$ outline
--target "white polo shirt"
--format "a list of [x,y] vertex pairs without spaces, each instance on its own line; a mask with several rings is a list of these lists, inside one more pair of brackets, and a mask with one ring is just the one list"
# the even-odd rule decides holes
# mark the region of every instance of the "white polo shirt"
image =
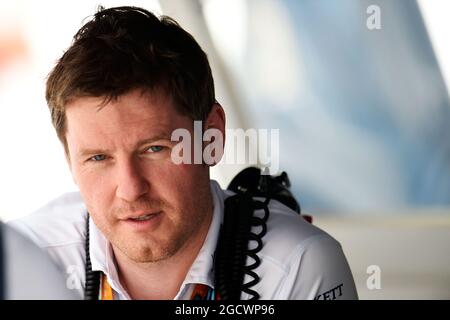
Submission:
[[[258,292],[261,299],[275,299],[279,300],[294,299],[357,299],[357,294],[353,278],[340,244],[332,237],[320,229],[304,220],[301,216],[279,202],[272,199],[269,203],[270,216],[267,222],[267,232],[263,239],[263,248],[258,254],[262,264],[254,271],[260,276],[260,281],[252,289]],[[35,212],[23,218],[14,220],[9,223],[46,250],[59,266],[67,273],[67,286],[83,296],[85,277],[85,243],[87,210],[79,193],[70,193],[59,197]],[[222,190],[216,181],[210,180],[214,207],[212,221],[205,241],[198,255],[187,274],[175,299],[189,299],[194,285],[200,283],[214,288],[213,258],[224,213],[224,200],[234,193],[227,190]],[[130,299],[129,295],[120,283],[111,245],[90,219],[90,246],[92,269],[96,271],[102,271],[107,277],[117,299]],[[251,297],[243,292],[240,299],[246,300]],[[244,282],[252,280],[247,275]],[[249,260],[248,265],[254,262]]]

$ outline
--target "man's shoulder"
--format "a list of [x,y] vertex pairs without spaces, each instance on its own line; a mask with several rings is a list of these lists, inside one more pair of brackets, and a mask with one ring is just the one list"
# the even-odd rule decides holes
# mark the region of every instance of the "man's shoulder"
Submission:
[[[264,245],[260,254],[281,267],[286,268],[289,264],[289,260],[295,256],[299,256],[307,250],[320,251],[325,247],[329,248],[332,247],[340,251],[341,247],[339,242],[326,232],[308,221],[299,214],[277,200],[271,199],[268,204],[269,216],[266,222],[267,231],[262,240]],[[221,188],[223,201],[235,193]],[[258,235],[261,230],[261,226],[253,226],[252,232]],[[261,218],[264,214],[263,210],[259,210],[254,214]],[[264,200],[259,197],[254,200]]]
[[[272,198],[268,203],[269,216],[266,222],[267,228],[267,232],[263,239],[264,246],[267,250],[263,251],[276,254],[276,252],[280,253],[289,252],[296,249],[305,249],[312,246],[319,247],[321,243],[325,243],[333,245],[340,246],[339,242],[326,232],[308,221],[301,215],[282,203]],[[222,199],[224,200],[236,194],[230,190],[222,189]],[[263,210],[258,210],[255,216],[263,217]],[[260,227],[254,226],[252,230],[256,235],[259,231]],[[261,198],[254,198],[254,200],[265,200]],[[284,248],[287,250],[279,250],[279,248]]]
[[282,203],[276,200],[271,200],[268,206],[270,213],[270,217],[268,221],[268,226],[273,233],[272,236],[288,237],[292,239],[294,243],[302,242],[317,237],[328,237],[333,239],[328,233],[306,220],[304,217]]
[[79,299],[80,297],[68,287],[63,274],[58,266],[51,262],[48,256],[26,237],[16,230],[8,226],[2,226],[0,222],[2,230],[4,255],[5,272],[8,280],[6,284],[8,288],[7,293],[7,299],[37,299],[41,300],[52,299]]
[[275,200],[271,200],[268,207],[270,214],[267,223],[267,233],[265,241],[265,245],[267,248],[266,252],[284,262],[289,257],[293,254],[300,254],[305,251],[313,248],[317,250],[323,245],[332,245],[340,248],[339,242],[326,232],[308,221],[299,214],[283,204]]
[[87,211],[84,203],[79,192],[70,192],[62,195],[54,199],[35,211],[21,218],[8,222],[8,224],[27,236],[37,243],[41,247],[48,247],[68,245],[82,242],[84,241]]
[[[283,204],[273,199],[268,203],[269,215],[266,222],[266,232],[262,239],[262,248],[256,254],[260,263],[254,271],[258,276],[259,281],[252,289],[259,293],[262,299],[313,299],[321,296],[324,292],[328,294],[333,290],[341,290],[343,284],[346,289],[340,298],[352,299],[357,297],[353,279],[340,243],[325,231],[310,223],[299,214]],[[244,283],[249,283],[256,278],[248,272],[244,279]],[[262,230],[261,226],[253,225],[252,230],[253,234],[260,234]],[[254,265],[255,259],[249,254],[246,265]],[[223,190],[224,199],[235,194],[227,190]],[[257,210],[254,214],[261,219],[264,210]],[[249,248],[256,249],[256,241],[249,241]],[[243,293],[242,299],[247,299],[251,297],[248,293]],[[255,198],[260,201],[265,199]]]

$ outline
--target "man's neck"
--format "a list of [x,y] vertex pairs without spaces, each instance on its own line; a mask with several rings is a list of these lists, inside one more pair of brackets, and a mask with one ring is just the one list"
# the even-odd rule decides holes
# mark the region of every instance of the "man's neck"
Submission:
[[195,260],[203,244],[212,221],[212,209],[206,222],[193,241],[186,241],[185,245],[174,255],[162,261],[146,263],[138,263],[130,259],[118,249],[113,246],[113,250],[121,283],[132,299],[141,300],[169,300],[174,298],[177,294],[191,266]]

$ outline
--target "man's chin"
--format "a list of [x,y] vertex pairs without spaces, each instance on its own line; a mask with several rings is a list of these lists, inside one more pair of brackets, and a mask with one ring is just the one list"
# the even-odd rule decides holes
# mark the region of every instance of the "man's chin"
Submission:
[[169,251],[170,250],[166,250],[159,248],[154,248],[146,246],[141,247],[143,248],[131,248],[133,249],[127,248],[121,249],[122,253],[126,255],[128,259],[136,263],[154,263],[163,261],[169,258],[175,254]]

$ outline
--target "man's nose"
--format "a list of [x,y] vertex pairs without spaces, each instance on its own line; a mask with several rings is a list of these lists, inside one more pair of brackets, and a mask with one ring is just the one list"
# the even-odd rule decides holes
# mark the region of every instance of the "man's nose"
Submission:
[[143,195],[148,192],[150,186],[139,163],[133,159],[128,159],[130,160],[123,161],[118,165],[117,180],[116,196],[128,202],[136,201],[138,199]]

